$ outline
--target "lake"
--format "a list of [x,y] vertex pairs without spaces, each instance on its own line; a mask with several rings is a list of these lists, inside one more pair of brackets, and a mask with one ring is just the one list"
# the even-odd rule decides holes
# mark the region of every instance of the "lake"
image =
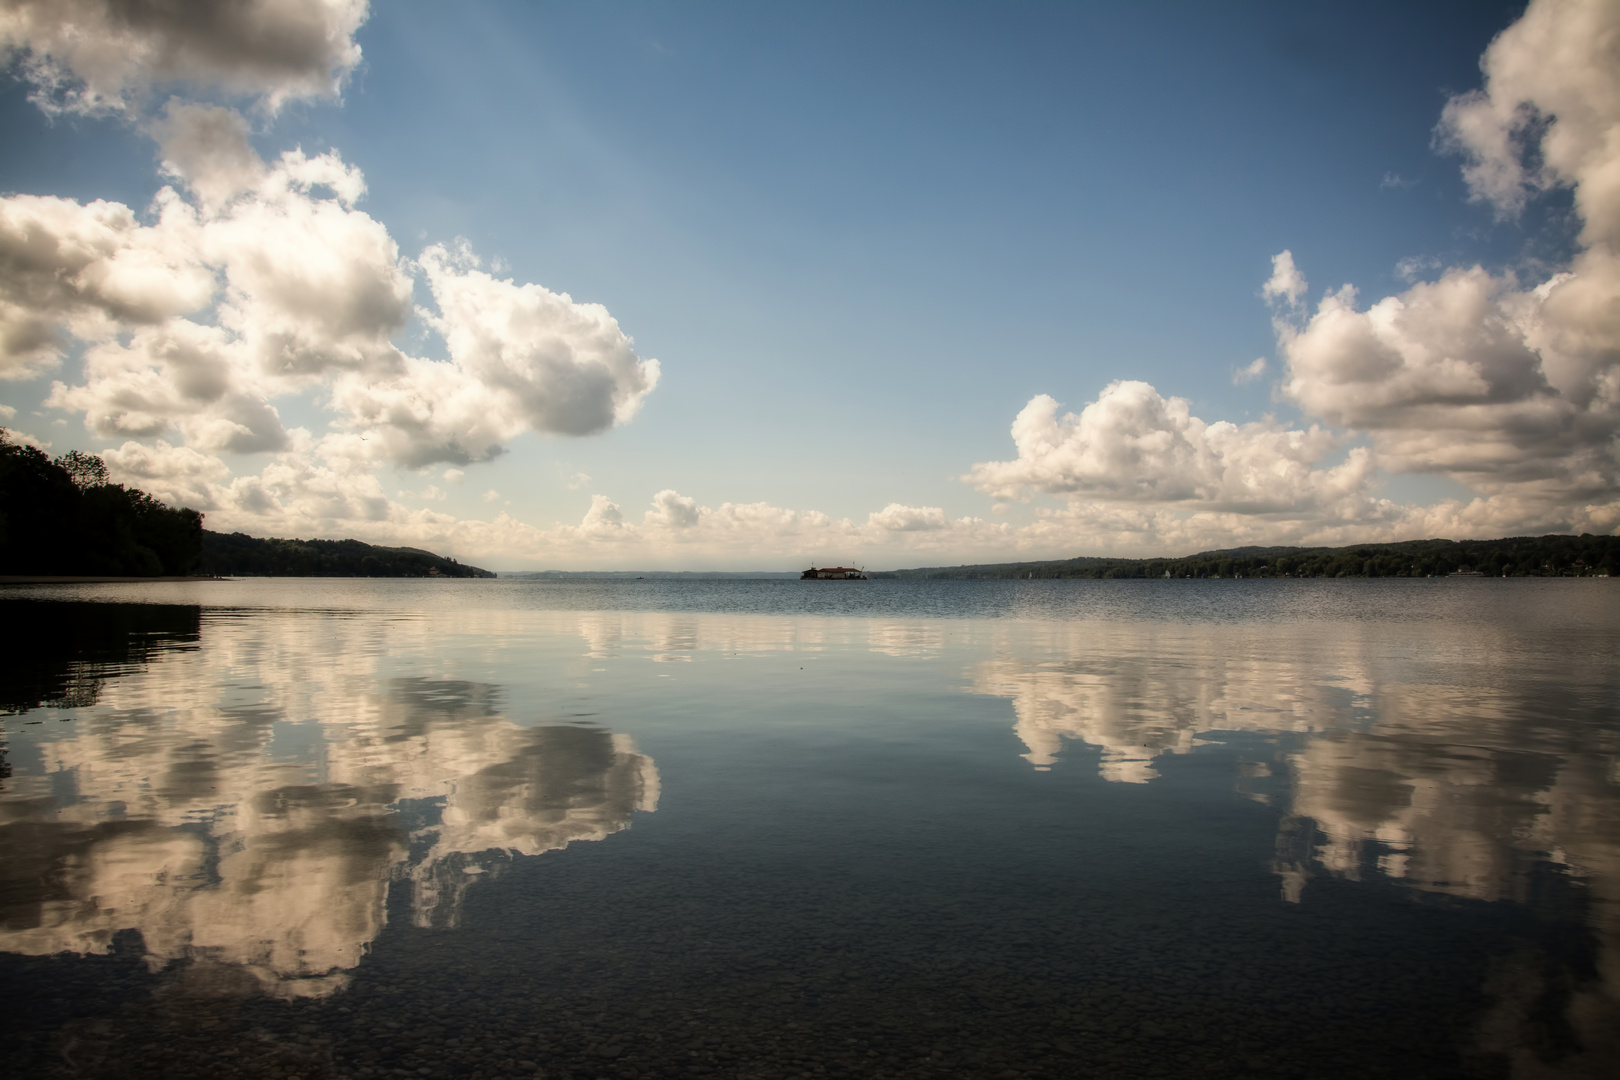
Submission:
[[0,601],[10,640],[0,684],[0,994],[9,1074],[20,1077],[716,1077],[1613,1077],[1620,1065],[1620,584],[1606,579],[1471,579],[1319,581],[465,581],[269,580],[5,588]]

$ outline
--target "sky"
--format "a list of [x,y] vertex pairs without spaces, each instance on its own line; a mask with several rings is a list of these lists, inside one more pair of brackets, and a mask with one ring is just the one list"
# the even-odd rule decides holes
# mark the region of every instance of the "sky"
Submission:
[[1324,544],[1620,530],[1620,4],[1595,0],[1435,3],[378,3],[338,0],[0,0],[0,419],[15,442],[102,454],[116,480],[202,511],[214,530],[418,546],[494,569],[793,569],[812,562],[884,568],[1102,555],[1173,555],[1248,544]]

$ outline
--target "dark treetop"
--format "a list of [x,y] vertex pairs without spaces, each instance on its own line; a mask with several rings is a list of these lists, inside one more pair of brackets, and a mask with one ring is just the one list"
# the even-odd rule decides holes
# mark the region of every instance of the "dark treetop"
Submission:
[[53,461],[42,451],[10,442],[0,429],[0,574],[146,576],[194,574],[202,549],[202,515],[193,509],[172,509],[142,491],[107,482],[107,468],[100,458],[74,451]]

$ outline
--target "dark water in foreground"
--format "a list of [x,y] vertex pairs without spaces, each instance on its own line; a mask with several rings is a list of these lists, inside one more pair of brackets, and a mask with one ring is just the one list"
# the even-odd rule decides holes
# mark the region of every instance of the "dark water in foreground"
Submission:
[[111,1077],[1612,1077],[1620,1064],[1620,585],[1609,580],[625,583],[284,581],[17,589],[0,592],[9,644],[0,685],[0,998],[7,1076]]

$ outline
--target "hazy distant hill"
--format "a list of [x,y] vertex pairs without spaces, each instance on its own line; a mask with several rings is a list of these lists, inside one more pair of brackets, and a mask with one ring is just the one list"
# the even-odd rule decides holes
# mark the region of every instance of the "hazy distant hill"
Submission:
[[495,573],[415,548],[374,546],[352,539],[340,540],[257,538],[240,533],[225,534],[203,530],[201,564],[204,573],[225,576],[402,577],[495,578]]
[[931,579],[1072,578],[1354,577],[1425,576],[1463,571],[1495,576],[1579,576],[1620,574],[1620,537],[1584,534],[1460,541],[1434,539],[1328,548],[1248,547],[1208,551],[1182,558],[1122,559],[1083,557],[1068,560],[926,568],[870,573],[873,578]]

